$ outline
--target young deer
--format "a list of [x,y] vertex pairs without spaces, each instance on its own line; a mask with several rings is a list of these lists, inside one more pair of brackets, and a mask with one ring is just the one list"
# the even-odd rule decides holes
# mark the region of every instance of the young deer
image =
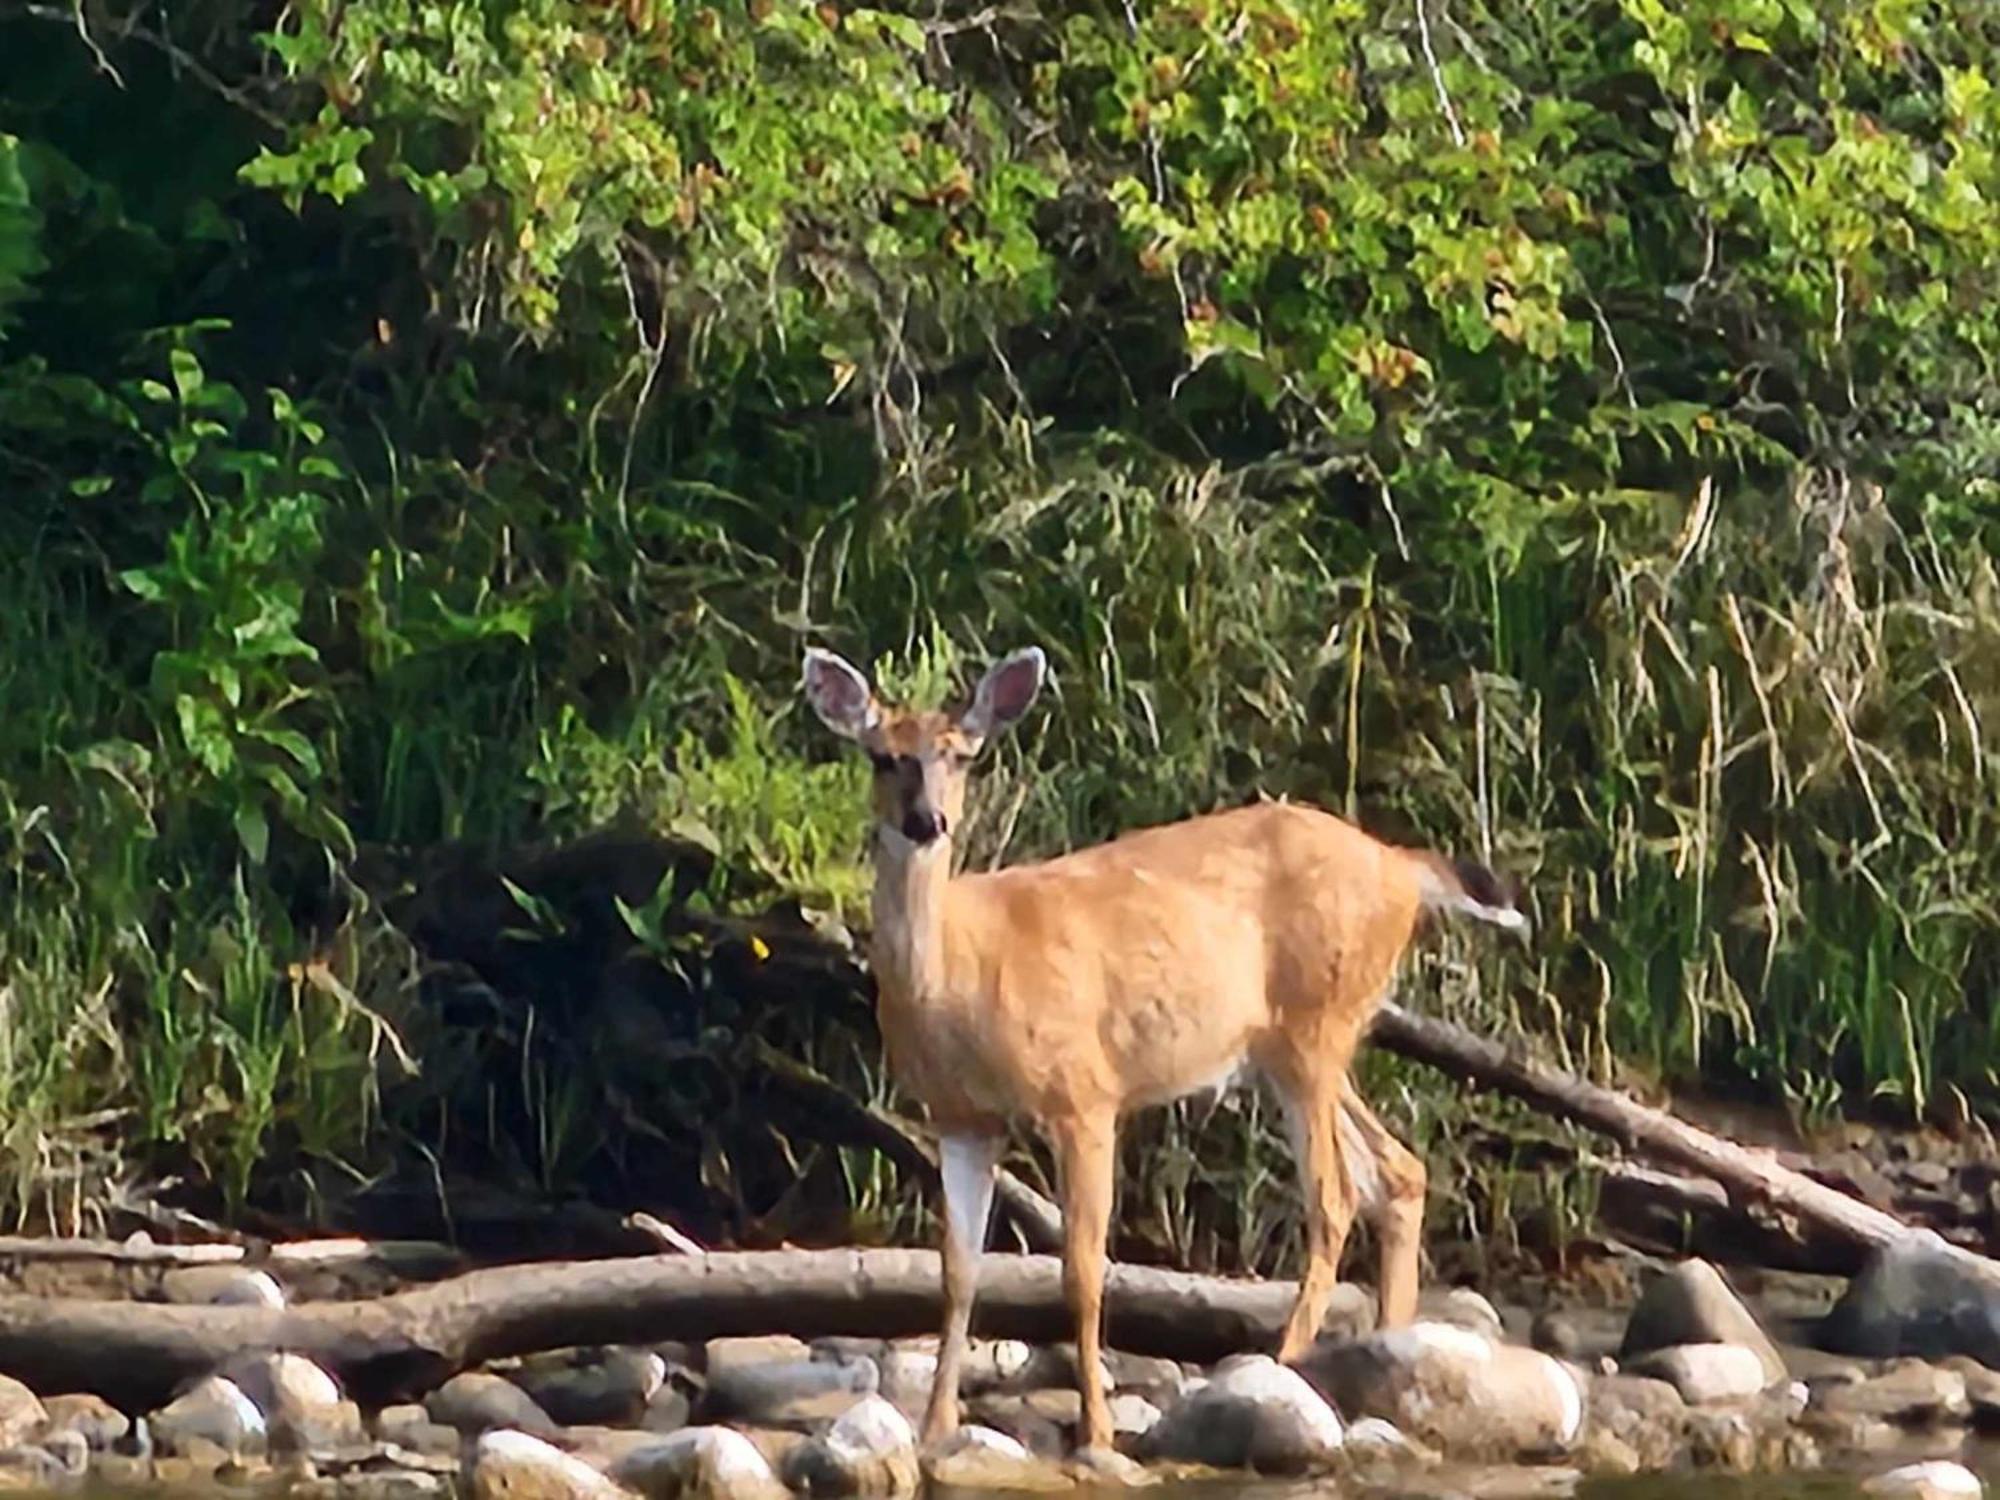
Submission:
[[863,675],[838,656],[814,648],[805,656],[804,693],[822,722],[867,751],[876,770],[872,957],[882,1035],[894,1076],[928,1108],[939,1132],[944,1196],[944,1331],[923,1436],[936,1441],[958,1424],[958,1385],[1006,1120],[1024,1116],[1044,1132],[1058,1158],[1065,1226],[1065,1290],[1076,1320],[1084,1446],[1108,1445],[1112,1434],[1100,1367],[1100,1317],[1118,1121],[1125,1112],[1217,1086],[1247,1067],[1265,1077],[1284,1103],[1305,1187],[1308,1262],[1278,1354],[1293,1360],[1317,1337],[1353,1214],[1365,1204],[1378,1231],[1381,1320],[1391,1326],[1413,1318],[1425,1176],[1421,1162],[1382,1126],[1348,1084],[1352,1055],[1425,909],[1458,912],[1517,931],[1528,925],[1487,870],[1430,853],[1392,848],[1322,810],[1280,803],[1253,805],[1150,829],[1042,863],[954,877],[950,864],[970,767],[984,743],[1023,717],[1041,687],[1045,657],[1032,647],[994,664],[959,712],[915,712],[880,704]]

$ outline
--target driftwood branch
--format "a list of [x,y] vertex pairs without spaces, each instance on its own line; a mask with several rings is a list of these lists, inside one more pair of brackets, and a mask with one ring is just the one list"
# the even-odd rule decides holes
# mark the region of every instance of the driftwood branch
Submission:
[[[132,1410],[151,1409],[188,1381],[247,1351],[281,1348],[317,1359],[365,1403],[420,1395],[460,1369],[491,1359],[568,1346],[775,1333],[893,1337],[935,1332],[940,1314],[938,1256],[914,1250],[802,1250],[661,1256],[485,1269],[413,1290],[370,1300],[308,1303],[285,1309],[0,1297],[0,1370],[45,1393],[88,1391]],[[1235,1280],[1116,1265],[1106,1281],[1107,1335],[1118,1348],[1185,1359],[1208,1360],[1274,1343],[1295,1292],[1293,1283]],[[994,1256],[984,1260],[974,1328],[985,1335],[1054,1343],[1071,1331],[1058,1259],[1050,1256]]]
[[[1384,1004],[1371,1032],[1376,1043],[1457,1077],[1507,1095],[1611,1137],[1632,1152],[1670,1164],[1718,1185],[1739,1211],[1755,1205],[1795,1224],[1802,1234],[1825,1241],[1846,1262],[1838,1269],[1855,1270],[1870,1252],[1915,1232],[1899,1218],[1784,1166],[1773,1153],[1756,1151],[1716,1136],[1662,1111],[1543,1065],[1449,1023],[1413,1014],[1394,1004]],[[2000,1265],[1981,1260],[1999,1277]]]

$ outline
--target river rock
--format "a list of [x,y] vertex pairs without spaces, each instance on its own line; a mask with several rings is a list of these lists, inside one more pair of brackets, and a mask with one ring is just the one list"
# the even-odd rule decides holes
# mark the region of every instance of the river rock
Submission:
[[1758,1394],[1768,1383],[1766,1366],[1756,1351],[1734,1343],[1715,1342],[1686,1344],[1657,1348],[1622,1362],[1622,1369],[1633,1375],[1661,1380],[1673,1386],[1688,1404],[1698,1405],[1745,1400]]
[[200,1457],[205,1444],[231,1460],[265,1452],[268,1442],[268,1426],[261,1410],[234,1381],[221,1376],[209,1376],[148,1417],[148,1427],[159,1452],[184,1457]]
[[1875,1252],[1821,1324],[1820,1343],[1834,1352],[1873,1358],[1905,1356],[1934,1359],[1960,1354],[2000,1368],[2000,1282],[1982,1270],[1981,1260],[1949,1245],[1930,1230],[1916,1230]]
[[[891,1341],[876,1337],[841,1335],[827,1335],[814,1339],[808,1344],[808,1358],[839,1363],[846,1363],[858,1358],[878,1360],[891,1348]],[[936,1340],[932,1338],[905,1342],[928,1343],[934,1353]]]
[[1975,1426],[1987,1431],[2000,1424],[2000,1373],[1964,1356],[1954,1356],[1941,1362],[1942,1366],[1960,1375],[1965,1383],[1970,1419]]
[[1162,1409],[1144,1396],[1132,1391],[1119,1391],[1110,1396],[1107,1402],[1114,1438],[1140,1437],[1158,1423],[1162,1416]]
[[[1017,1362],[1009,1361],[1011,1367],[1005,1375],[995,1379],[988,1388],[1012,1393],[1049,1388],[1077,1388],[1078,1380],[1075,1345],[1066,1343],[1029,1346],[1027,1357]],[[1118,1383],[1110,1354],[1100,1354],[1099,1366],[1104,1385],[1113,1389]]]
[[289,1352],[242,1356],[225,1364],[222,1373],[236,1384],[264,1415],[274,1451],[295,1451],[336,1448],[366,1441],[365,1427],[357,1405],[345,1399],[335,1379],[309,1358]]
[[1587,1405],[1589,1430],[1610,1435],[1636,1454],[1642,1469],[1657,1470],[1668,1467],[1680,1451],[1687,1406],[1678,1389],[1668,1382],[1627,1374],[1615,1374],[1590,1381]]
[[518,1430],[501,1429],[484,1432],[473,1446],[467,1466],[467,1487],[472,1500],[625,1500],[619,1487],[588,1464],[538,1438]]
[[721,1337],[708,1340],[703,1347],[702,1369],[709,1378],[734,1369],[767,1364],[794,1364],[808,1362],[812,1357],[812,1349],[803,1341],[787,1334],[749,1337]]
[[383,1408],[375,1418],[374,1429],[377,1439],[415,1454],[428,1455],[457,1454],[463,1441],[457,1428],[433,1420],[424,1406],[412,1403]]
[[[980,1395],[965,1403],[965,1414],[973,1422],[1001,1433],[1017,1441],[1038,1457],[1061,1458],[1069,1449],[1069,1433],[1063,1424],[1043,1414],[1043,1404],[1034,1399],[1041,1393],[995,1391]],[[1080,1397],[1076,1410],[1080,1411]]]
[[49,1434],[41,1443],[10,1448],[0,1452],[0,1491],[18,1491],[47,1492],[72,1488],[79,1484],[88,1469],[91,1455],[89,1445],[80,1433],[66,1429]]
[[668,1381],[649,1400],[637,1424],[646,1430],[660,1434],[672,1433],[689,1425],[692,1419],[692,1402],[687,1392],[674,1382]]
[[1648,1467],[1640,1453],[1628,1440],[1604,1428],[1587,1425],[1582,1438],[1575,1451],[1576,1464],[1587,1474],[1623,1477],[1641,1472]]
[[1976,1500],[1983,1495],[1983,1484],[1971,1471],[1959,1463],[1942,1459],[1900,1466],[1866,1480],[1861,1487],[1865,1493],[1900,1500]]
[[282,1287],[267,1271],[238,1265],[198,1265],[170,1269],[161,1279],[161,1293],[168,1302],[180,1304],[282,1308],[287,1304]]
[[49,1416],[41,1401],[29,1387],[11,1376],[0,1375],[0,1448],[17,1446],[30,1440],[43,1431]]
[[466,1437],[507,1428],[536,1438],[549,1439],[559,1435],[560,1428],[523,1389],[501,1376],[482,1371],[467,1371],[454,1376],[427,1397],[424,1406],[432,1421],[454,1428]]
[[1032,1455],[1020,1442],[995,1430],[975,1425],[963,1427],[932,1452],[923,1455],[922,1472],[933,1485],[980,1491],[1055,1491],[1075,1488],[1076,1479],[1057,1462]]
[[1631,1356],[1682,1346],[1733,1345],[1752,1351],[1763,1368],[1762,1387],[1785,1379],[1788,1371],[1778,1349],[1752,1313],[1734,1293],[1717,1270],[1703,1259],[1688,1259],[1650,1280],[1631,1314],[1619,1352],[1621,1365]]
[[1901,1361],[1873,1377],[1857,1382],[1834,1382],[1811,1387],[1811,1403],[1828,1415],[1872,1418],[1902,1425],[1925,1425],[1965,1421],[1972,1411],[1965,1377],[1957,1371],[1916,1360]]
[[[937,1355],[934,1349],[887,1346],[871,1361],[878,1373],[877,1392],[914,1420],[919,1417],[927,1406],[937,1369]],[[999,1384],[999,1380],[973,1381],[964,1378],[970,1371],[962,1371],[960,1386],[961,1396]]]
[[792,1490],[815,1497],[876,1497],[909,1494],[917,1488],[920,1479],[915,1433],[908,1419],[894,1405],[878,1395],[866,1395],[848,1409],[821,1435],[807,1440],[786,1457],[784,1480]]
[[109,1452],[132,1432],[130,1418],[99,1396],[87,1393],[50,1396],[43,1404],[48,1432],[74,1432],[83,1438],[93,1452]]
[[1574,1359],[1580,1354],[1582,1347],[1582,1335],[1573,1318],[1559,1310],[1545,1309],[1535,1316],[1530,1325],[1529,1336],[1530,1346],[1559,1359]]
[[555,1422],[565,1425],[626,1425],[638,1423],[647,1411],[649,1402],[665,1385],[668,1368],[666,1360],[651,1349],[615,1348],[567,1351],[563,1355],[526,1362],[512,1378]]
[[1491,1340],[1498,1341],[1504,1337],[1504,1326],[1500,1313],[1486,1296],[1475,1289],[1467,1287],[1452,1287],[1432,1297],[1426,1297],[1422,1316],[1424,1320],[1440,1322],[1480,1334]]
[[1206,1384],[1187,1393],[1166,1412],[1137,1443],[1136,1451],[1142,1458],[1201,1464],[1224,1469],[1250,1469],[1261,1473],[1298,1474],[1332,1463],[1342,1449],[1342,1422],[1327,1401],[1297,1372],[1262,1354],[1224,1360]]
[[787,1493],[763,1452],[744,1434],[722,1427],[692,1427],[631,1449],[609,1467],[610,1477],[649,1500],[786,1500]]
[[1421,1322],[1344,1344],[1316,1346],[1299,1364],[1300,1371],[1348,1416],[1378,1416],[1451,1455],[1507,1457],[1563,1451],[1580,1436],[1584,1411],[1583,1381],[1576,1372],[1537,1350],[1496,1343],[1469,1330],[1441,1323]]
[[1698,1468],[1712,1468],[1741,1473],[1753,1472],[1759,1466],[1761,1447],[1757,1423],[1742,1409],[1703,1408],[1690,1410],[1683,1424],[1688,1462]]
[[815,1359],[730,1365],[709,1375],[707,1389],[699,1405],[700,1420],[709,1423],[728,1421],[766,1426],[801,1425],[837,1418],[866,1396],[877,1394],[881,1380],[875,1360],[863,1356],[841,1363]]

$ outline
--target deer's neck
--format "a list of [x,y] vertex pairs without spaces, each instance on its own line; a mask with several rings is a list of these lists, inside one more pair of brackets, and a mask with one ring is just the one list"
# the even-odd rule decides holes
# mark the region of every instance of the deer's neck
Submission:
[[920,1003],[940,995],[945,981],[945,905],[950,876],[951,852],[949,839],[919,846],[886,827],[877,830],[874,858],[875,880],[872,903],[872,947],[878,982],[907,999]]

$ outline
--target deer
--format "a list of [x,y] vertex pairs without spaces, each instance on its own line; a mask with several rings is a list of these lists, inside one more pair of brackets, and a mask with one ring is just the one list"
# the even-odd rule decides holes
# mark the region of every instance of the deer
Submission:
[[1459,915],[1525,934],[1528,918],[1485,866],[1381,842],[1337,815],[1303,803],[1267,800],[1143,829],[1044,861],[967,874],[953,870],[970,773],[983,748],[1025,717],[1048,674],[1045,652],[1031,645],[991,664],[967,701],[936,711],[884,704],[854,665],[817,646],[805,652],[802,694],[824,727],[865,751],[872,765],[873,879],[869,952],[889,1073],[926,1109],[937,1135],[941,1187],[943,1327],[921,1438],[934,1446],[958,1427],[958,1392],[1000,1157],[1013,1121],[1037,1128],[1055,1157],[1064,1228],[1062,1288],[1075,1328],[1083,1450],[1108,1448],[1113,1436],[1101,1361],[1101,1322],[1118,1126],[1130,1112],[1219,1089],[1247,1072],[1261,1077],[1280,1099],[1303,1190],[1306,1263],[1277,1353],[1291,1364],[1318,1338],[1353,1218],[1364,1212],[1376,1235],[1379,1325],[1394,1328],[1415,1319],[1426,1168],[1362,1101],[1350,1080],[1355,1052],[1426,912]]

